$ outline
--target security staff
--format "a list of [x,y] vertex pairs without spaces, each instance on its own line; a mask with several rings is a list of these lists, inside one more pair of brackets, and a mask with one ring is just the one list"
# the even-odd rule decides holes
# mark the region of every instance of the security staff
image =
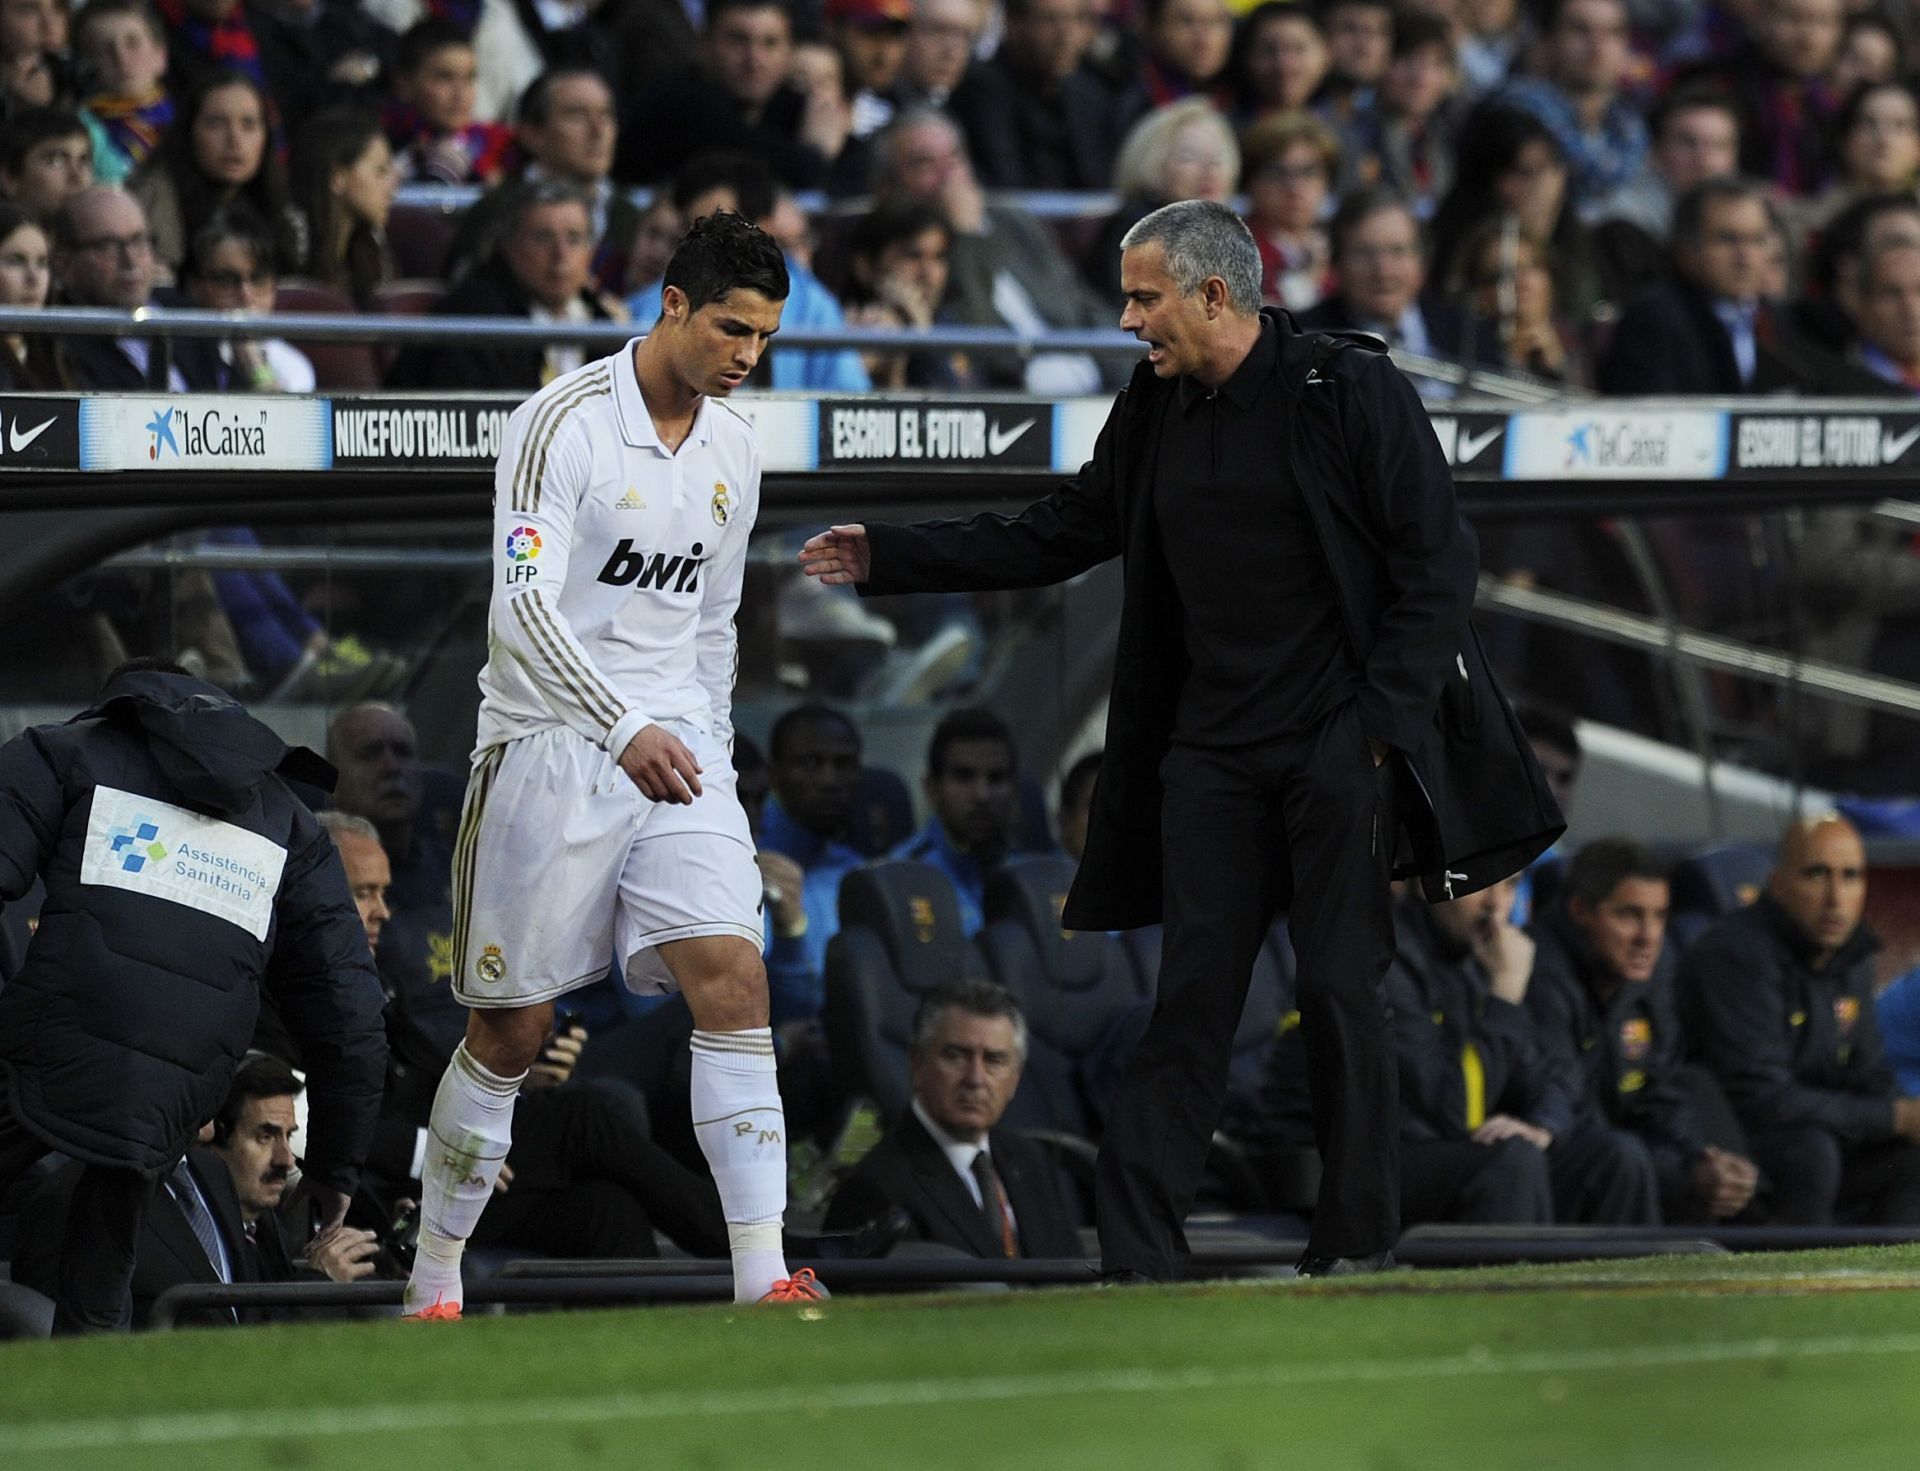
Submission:
[[[1538,922],[1536,968],[1526,1001],[1543,1044],[1574,1088],[1577,1135],[1585,1146],[1643,1155],[1657,1176],[1662,1214],[1671,1221],[1731,1217],[1746,1207],[1754,1192],[1758,1171],[1741,1153],[1709,1143],[1682,1077],[1682,1047],[1663,946],[1670,891],[1666,867],[1653,852],[1627,839],[1603,838],[1586,844],[1570,863],[1558,897]],[[1622,1212],[1619,1223],[1644,1222],[1644,1217]]]
[[0,1189],[52,1149],[82,1161],[59,1266],[55,1332],[126,1327],[137,1239],[159,1179],[170,1174],[203,1123],[218,1111],[254,1030],[263,987],[270,992],[306,1059],[311,1109],[304,1177],[322,1226],[343,1220],[376,1117],[385,1060],[380,985],[334,844],[287,784],[290,778],[330,789],[333,771],[309,750],[290,748],[223,692],[162,661],[136,660],[114,672],[94,706],[65,724],[33,727],[0,749],[0,902],[17,902],[40,877],[47,896],[22,969],[0,994]]
[[1024,512],[902,527],[839,525],[809,540],[800,556],[808,572],[873,594],[1044,586],[1122,555],[1126,579],[1105,748],[1085,852],[1062,922],[1075,929],[1166,925],[1155,1013],[1122,1082],[1105,1134],[1096,1190],[1104,1269],[1114,1281],[1172,1279],[1187,1254],[1183,1229],[1225,1095],[1230,1047],[1258,949],[1277,910],[1287,906],[1298,960],[1299,1005],[1324,1178],[1302,1271],[1316,1274],[1386,1266],[1399,1229],[1395,1060],[1380,980],[1394,952],[1389,877],[1420,875],[1432,897],[1470,893],[1522,867],[1562,830],[1557,808],[1467,625],[1478,570],[1474,538],[1457,513],[1449,471],[1414,389],[1383,353],[1334,338],[1296,333],[1285,313],[1261,311],[1259,251],[1243,223],[1226,206],[1186,200],[1148,214],[1122,240],[1123,325],[1150,346],[1078,476]]

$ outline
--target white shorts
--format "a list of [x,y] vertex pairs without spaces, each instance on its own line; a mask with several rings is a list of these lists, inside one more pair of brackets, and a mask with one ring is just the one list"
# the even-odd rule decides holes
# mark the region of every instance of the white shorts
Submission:
[[454,855],[454,994],[470,1008],[514,1007],[547,1000],[600,979],[617,958],[629,989],[640,995],[673,989],[673,979],[657,950],[665,942],[731,934],[762,947],[762,884],[746,815],[738,800],[730,757],[701,726],[661,721],[693,751],[702,768],[702,795],[689,805],[649,801],[606,752],[568,728],[551,729],[487,749],[475,757]]

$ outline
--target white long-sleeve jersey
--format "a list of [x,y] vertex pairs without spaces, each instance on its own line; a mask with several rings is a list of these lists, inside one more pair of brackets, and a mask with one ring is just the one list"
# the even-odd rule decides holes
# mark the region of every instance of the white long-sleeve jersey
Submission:
[[738,656],[735,626],[748,543],[759,505],[761,466],[752,427],[723,401],[703,400],[691,432],[676,454],[665,450],[642,398],[631,344],[556,380],[514,411],[496,468],[489,657],[480,677],[479,750],[564,724],[617,757],[643,725],[704,712],[716,739],[731,747],[731,697]]

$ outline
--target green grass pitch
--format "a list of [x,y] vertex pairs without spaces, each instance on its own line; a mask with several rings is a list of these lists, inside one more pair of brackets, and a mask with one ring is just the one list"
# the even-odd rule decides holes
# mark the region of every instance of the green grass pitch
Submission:
[[473,1319],[457,1325],[356,1323],[0,1347],[0,1468],[193,1467],[647,1468],[662,1471],[991,1468],[1442,1471],[1553,1468],[1847,1468],[1920,1468],[1920,1247],[1784,1256],[1698,1258],[1470,1273],[1405,1273],[1348,1284],[1271,1284],[851,1300],[791,1312],[680,1308]]

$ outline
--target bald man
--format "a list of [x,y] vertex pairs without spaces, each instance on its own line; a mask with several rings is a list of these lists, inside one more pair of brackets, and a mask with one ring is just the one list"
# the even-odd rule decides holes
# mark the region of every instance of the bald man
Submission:
[[1798,821],[1784,833],[1765,894],[1705,932],[1683,959],[1679,976],[1680,1010],[1690,1046],[1723,1085],[1750,1138],[1751,1156],[1762,1170],[1761,1209],[1781,1224],[1920,1225],[1920,1098],[1902,1097],[1885,1062],[1875,1018],[1872,957],[1879,943],[1861,922],[1866,890],[1866,859],[1860,835],[1843,817],[1827,814]]

